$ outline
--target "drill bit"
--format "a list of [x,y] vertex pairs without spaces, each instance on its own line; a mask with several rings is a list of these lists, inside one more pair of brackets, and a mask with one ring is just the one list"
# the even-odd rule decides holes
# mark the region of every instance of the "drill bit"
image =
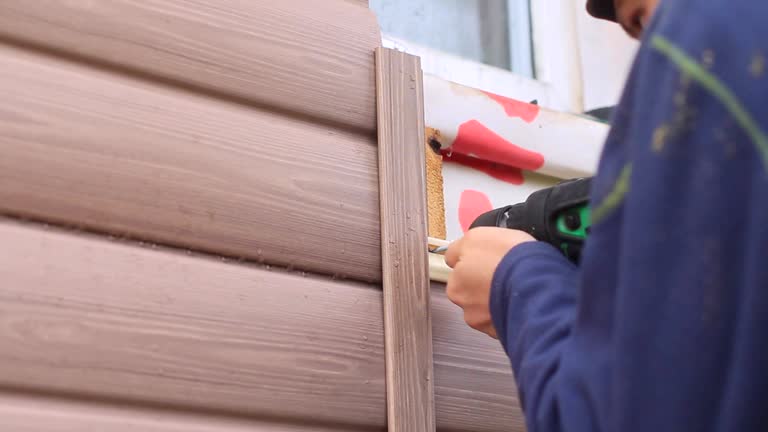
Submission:
[[447,251],[448,247],[449,246],[440,246],[430,250],[431,253],[439,254],[443,254]]

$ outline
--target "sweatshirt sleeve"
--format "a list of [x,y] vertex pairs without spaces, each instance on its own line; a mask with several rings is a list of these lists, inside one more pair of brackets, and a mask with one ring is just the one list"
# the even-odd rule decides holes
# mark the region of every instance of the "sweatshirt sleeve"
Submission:
[[768,107],[768,28],[763,17],[768,16],[768,3],[743,0],[680,0],[661,3],[636,58],[621,101],[616,110],[593,185],[591,201],[592,228],[577,269],[554,248],[544,243],[525,243],[513,248],[498,266],[491,288],[491,314],[501,343],[510,358],[529,432],[675,432],[684,430],[729,431],[764,430],[768,388],[768,260]]
[[526,242],[512,249],[501,262],[494,276],[491,293],[491,313],[498,337],[511,362],[514,371],[519,380],[518,391],[522,406],[546,407],[538,416],[556,421],[558,417],[556,410],[556,403],[552,400],[555,396],[550,380],[557,370],[564,343],[567,339],[576,311],[576,267],[550,244],[541,242]]

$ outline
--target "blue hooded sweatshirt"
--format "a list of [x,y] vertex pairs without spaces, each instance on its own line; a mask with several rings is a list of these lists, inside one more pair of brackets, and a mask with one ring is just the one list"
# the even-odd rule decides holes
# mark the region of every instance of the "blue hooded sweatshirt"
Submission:
[[511,361],[529,432],[597,432],[768,431],[768,0],[663,0],[646,32],[615,115],[592,187],[592,228],[578,268],[570,263],[554,248],[541,242],[525,243],[512,249],[496,270],[491,293],[491,314],[501,343]]

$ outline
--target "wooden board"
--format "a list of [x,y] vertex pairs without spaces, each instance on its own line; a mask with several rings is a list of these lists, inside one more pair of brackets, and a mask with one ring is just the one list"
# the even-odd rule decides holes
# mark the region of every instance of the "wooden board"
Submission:
[[247,103],[252,103],[331,122],[371,133],[376,129],[372,50],[381,44],[379,30],[374,14],[357,2],[302,0],[215,0],[105,0],[93,1],[27,0],[5,0],[0,3],[0,38],[36,45],[130,72],[158,77],[174,83]]
[[336,432],[354,432],[362,429],[298,425],[202,414],[193,412],[153,409],[145,407],[106,404],[94,402],[15,393],[0,393],[0,415],[3,431],[14,432]]
[[380,280],[381,274],[377,172],[375,138],[344,132],[333,128],[121,76],[0,44],[0,169],[0,211],[119,234],[273,264],[370,281]]
[[14,246],[0,248],[0,347],[0,387],[73,394],[97,399],[110,398],[253,416],[345,424],[384,425],[385,417],[381,293],[368,287],[253,268],[212,260],[2,223],[0,227],[0,244]]
[[378,144],[384,315],[388,431],[403,431],[426,432],[435,430],[432,337],[427,251],[427,230],[423,101],[422,74],[418,57],[380,47],[376,52],[377,108],[378,116]]

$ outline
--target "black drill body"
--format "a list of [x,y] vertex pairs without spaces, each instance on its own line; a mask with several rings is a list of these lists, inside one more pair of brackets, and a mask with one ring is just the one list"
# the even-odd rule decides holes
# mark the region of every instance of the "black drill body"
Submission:
[[474,221],[470,228],[489,226],[506,228],[524,231],[537,239],[551,244],[560,250],[567,258],[575,263],[579,262],[582,248],[590,229],[589,210],[589,200],[592,177],[562,181],[554,186],[537,191],[530,195],[525,202],[496,209],[481,215]]

